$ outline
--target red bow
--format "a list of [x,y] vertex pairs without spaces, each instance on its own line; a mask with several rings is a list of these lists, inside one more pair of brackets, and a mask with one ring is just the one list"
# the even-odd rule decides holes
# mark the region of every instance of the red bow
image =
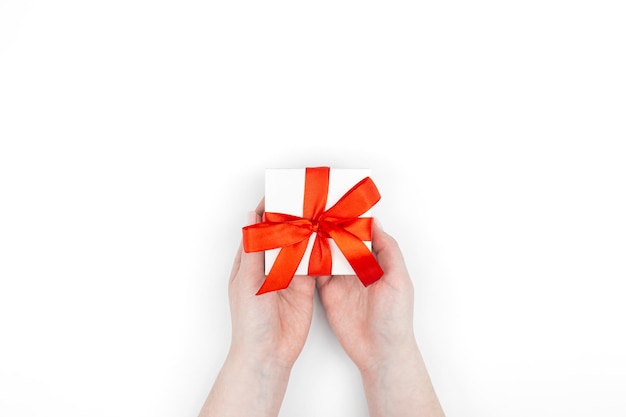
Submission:
[[303,217],[279,213],[265,212],[263,222],[243,227],[243,247],[246,252],[254,252],[282,248],[279,253],[265,281],[256,295],[287,288],[293,277],[304,255],[309,239],[313,232],[317,233],[313,246],[308,267],[308,274],[314,276],[331,275],[332,259],[328,238],[333,239],[363,284],[367,286],[379,279],[384,273],[369,249],[362,241],[371,241],[372,218],[358,218],[380,200],[380,195],[373,181],[368,177],[363,179],[342,196],[334,206],[324,212],[327,199],[330,168],[326,167],[306,168],[303,210]]

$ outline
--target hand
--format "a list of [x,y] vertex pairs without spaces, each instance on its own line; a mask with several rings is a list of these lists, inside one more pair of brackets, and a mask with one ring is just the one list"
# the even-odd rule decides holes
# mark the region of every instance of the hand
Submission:
[[[285,368],[291,368],[299,355],[305,342],[311,325],[315,287],[315,279],[309,276],[295,276],[287,289],[255,295],[265,279],[264,268],[264,252],[245,253],[240,246],[235,259],[230,277],[229,292],[232,326],[232,336],[231,351],[262,361],[269,361]],[[259,222],[264,210],[264,202],[262,201],[256,211],[249,214],[248,224],[254,224]]]
[[360,370],[365,370],[397,355],[396,353],[416,347],[413,329],[413,287],[401,252],[396,241],[381,229],[378,223],[374,222],[372,242],[372,250],[384,272],[384,276],[368,287],[364,287],[357,277],[352,275],[343,275],[317,278],[317,283],[322,303],[326,311],[327,318],[341,345]]
[[[292,366],[302,350],[311,325],[315,287],[315,279],[308,276],[295,276],[287,289],[256,295],[265,278],[263,252],[245,253],[240,245],[232,267],[229,284],[229,293],[232,327],[231,347],[227,358],[200,413],[200,417],[272,417],[278,414],[287,385]],[[264,210],[263,200],[255,211],[249,214],[248,225],[259,222]]]
[[413,287],[400,249],[396,241],[375,223],[372,240],[372,250],[384,272],[379,280],[367,287],[363,286],[356,276],[319,277],[317,281],[320,297],[330,324],[344,350],[360,369],[371,417],[406,417],[410,416],[437,417],[444,416],[416,342],[413,330]]

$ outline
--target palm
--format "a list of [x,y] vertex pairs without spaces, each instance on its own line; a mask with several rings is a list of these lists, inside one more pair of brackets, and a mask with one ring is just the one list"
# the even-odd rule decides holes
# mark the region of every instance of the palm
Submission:
[[[234,261],[229,287],[233,329],[233,345],[238,345],[240,349],[260,355],[265,359],[271,359],[290,367],[297,358],[306,340],[312,319],[315,280],[307,276],[295,276],[289,286],[283,290],[266,293],[259,296],[255,295],[265,279],[263,252],[245,253],[240,246]],[[264,200],[262,200],[254,213],[250,213],[248,224],[260,222],[264,208]]]
[[365,289],[356,276],[335,276],[320,287],[320,296],[325,309],[328,320],[344,350],[360,368],[368,366],[368,362],[378,356],[377,350],[385,348],[388,340],[394,340],[397,326],[395,317],[399,315],[399,306],[394,306],[393,301],[397,298],[396,289],[392,288],[385,282],[379,281]]
[[265,314],[268,321],[268,329],[266,341],[273,345],[279,357],[291,362],[296,360],[306,340],[311,324],[313,309],[313,296],[315,289],[315,280],[310,277],[295,277],[288,288],[259,296],[260,308],[259,314]]
[[[231,298],[231,308],[233,312],[233,317],[237,317],[239,333],[236,340],[245,341],[246,345],[252,346],[265,357],[269,356],[288,365],[294,363],[302,349],[307,337],[312,318],[313,306],[313,297],[315,289],[315,280],[307,276],[294,277],[289,287],[283,290],[271,292],[257,296],[255,294],[265,276],[256,274],[250,279],[243,277],[239,277],[234,280],[230,289],[238,295]],[[245,288],[236,288],[239,284]]]
[[346,275],[318,278],[317,283],[329,323],[344,349],[358,367],[362,369],[374,363],[395,347],[406,342],[409,343],[414,340],[412,321],[413,309],[413,287],[400,252],[394,240],[375,227],[373,246],[374,252],[385,273],[382,278],[367,287],[363,286],[356,276]]

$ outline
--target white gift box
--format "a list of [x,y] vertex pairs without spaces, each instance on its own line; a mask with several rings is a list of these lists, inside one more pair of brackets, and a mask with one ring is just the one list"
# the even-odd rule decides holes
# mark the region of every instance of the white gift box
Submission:
[[[303,217],[303,206],[306,168],[300,169],[265,169],[265,211],[294,215],[299,217]],[[342,169],[330,168],[327,202],[324,212],[330,208],[348,191],[361,180],[371,175],[371,169]],[[328,239],[332,255],[332,275],[355,275],[354,271],[345,257],[332,239]],[[296,271],[296,275],[307,275],[310,255],[314,241],[317,233],[313,233],[310,237],[306,251]],[[265,274],[268,275],[280,249],[265,250]],[[371,209],[364,213],[360,217],[371,217]],[[365,245],[371,250],[371,241],[364,241]]]

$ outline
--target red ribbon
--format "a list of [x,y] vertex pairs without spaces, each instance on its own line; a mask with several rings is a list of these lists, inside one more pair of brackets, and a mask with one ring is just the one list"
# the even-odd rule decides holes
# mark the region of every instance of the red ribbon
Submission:
[[306,168],[303,210],[303,217],[265,211],[263,222],[243,227],[243,247],[247,253],[279,248],[281,249],[267,277],[257,294],[283,289],[288,287],[303,257],[311,235],[317,233],[312,249],[308,267],[308,274],[314,276],[331,275],[332,259],[328,238],[333,239],[350,264],[363,285],[368,286],[380,278],[383,272],[370,250],[362,241],[371,241],[372,229],[372,217],[359,217],[380,200],[380,195],[373,181],[368,177],[360,181],[341,197],[333,207],[324,211],[327,201],[330,168],[326,167]]

